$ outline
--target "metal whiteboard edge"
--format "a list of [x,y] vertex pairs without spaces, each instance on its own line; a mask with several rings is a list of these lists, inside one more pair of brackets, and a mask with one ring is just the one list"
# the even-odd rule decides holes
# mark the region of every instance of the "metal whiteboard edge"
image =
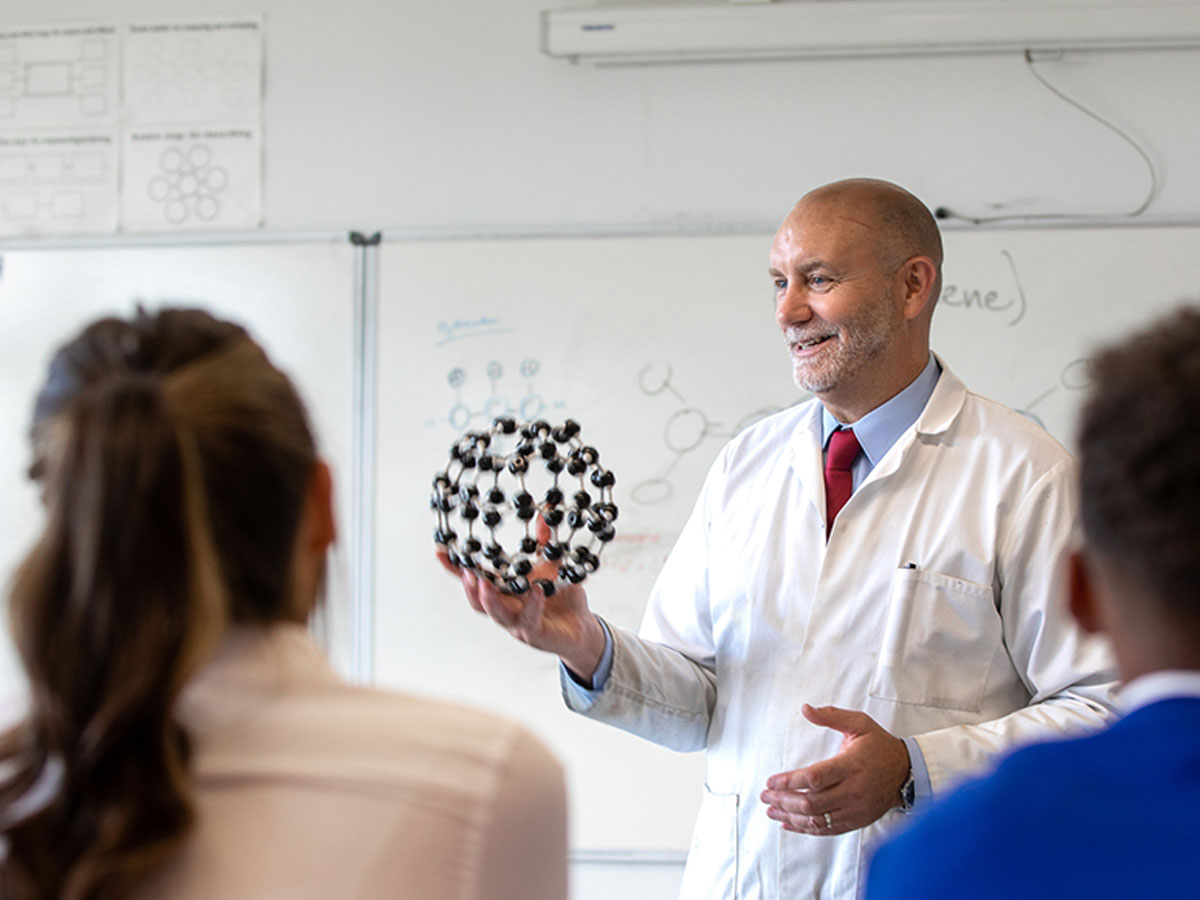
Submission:
[[354,320],[356,365],[354,372],[354,438],[352,486],[354,509],[352,539],[354,551],[351,580],[352,656],[353,677],[358,684],[369,685],[374,682],[374,520],[377,362],[378,310],[378,244],[364,244],[355,247],[355,313]]
[[686,851],[652,850],[569,850],[568,855],[568,862],[572,864],[598,865],[662,865],[681,866],[685,864],[688,856]]
[[585,224],[497,225],[389,228],[382,231],[383,241],[406,242],[507,239],[636,237],[643,236],[726,236],[742,234],[775,234],[777,223],[744,223],[680,225],[647,223]]
[[[395,228],[382,230],[382,238],[387,243],[522,239],[657,237],[687,237],[751,235],[774,235],[779,222],[769,223],[740,223],[701,225],[625,224],[602,225],[478,226],[423,228]],[[1200,218],[1160,218],[1082,217],[1076,216],[1059,219],[976,224],[951,220],[938,220],[939,228],[944,231],[1082,230],[1124,228],[1179,228],[1200,227]]]
[[332,243],[349,241],[350,230],[323,231],[270,231],[131,235],[123,234],[12,238],[0,238],[0,252],[15,250],[69,249],[205,246],[221,246],[251,244]]
[[[378,231],[384,241],[416,242],[554,238],[603,238],[607,237],[771,235],[775,233],[779,222],[734,222],[697,224],[650,223],[430,226],[412,226],[385,228]],[[350,230],[332,231],[281,231],[145,235],[117,235],[0,239],[0,253],[22,250],[203,246],[222,246],[246,244],[336,243],[349,240]],[[1036,229],[1180,228],[1200,227],[1200,217],[1143,217],[1065,216],[1061,219],[1019,220],[980,224],[951,220],[938,220],[942,231],[1006,231]]]

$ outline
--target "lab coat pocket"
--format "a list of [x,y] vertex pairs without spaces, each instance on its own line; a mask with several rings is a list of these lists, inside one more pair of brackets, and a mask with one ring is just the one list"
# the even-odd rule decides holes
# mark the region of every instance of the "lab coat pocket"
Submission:
[[736,900],[739,847],[738,834],[739,795],[714,792],[706,783],[678,900],[699,900],[718,897]]
[[1001,625],[991,586],[913,567],[894,572],[886,626],[869,694],[876,698],[913,704],[968,711],[979,711],[983,701],[990,667],[1001,638]]

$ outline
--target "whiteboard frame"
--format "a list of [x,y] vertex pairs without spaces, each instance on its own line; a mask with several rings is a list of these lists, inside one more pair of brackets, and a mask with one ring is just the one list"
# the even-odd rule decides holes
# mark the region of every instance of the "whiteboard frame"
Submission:
[[372,679],[373,665],[370,633],[374,620],[373,543],[374,450],[374,393],[376,361],[371,329],[375,329],[376,266],[376,247],[363,245],[354,240],[354,232],[334,231],[277,232],[240,232],[149,235],[115,235],[9,240],[0,242],[0,273],[6,252],[112,249],[211,247],[259,245],[334,244],[346,242],[354,245],[352,281],[348,286],[351,296],[354,336],[352,434],[350,468],[352,491],[349,530],[354,539],[354,557],[349,564],[348,617],[350,625],[347,652],[353,681],[368,685]]
[[[376,455],[374,443],[377,427],[375,407],[378,384],[379,243],[355,245],[352,294],[355,339],[354,442],[351,459],[353,494],[350,528],[355,538],[356,554],[350,562],[350,656],[353,678],[364,685],[374,682],[374,603]],[[382,230],[380,240],[396,243],[454,240],[468,241],[522,238],[605,238],[667,236],[772,235],[777,223],[741,223],[725,225],[596,225],[592,224],[472,228],[455,227]],[[125,235],[28,239],[0,241],[0,256],[9,251],[150,247],[222,246],[248,244],[333,243],[350,240],[349,233],[340,231],[258,232],[209,234]],[[1177,228],[1200,227],[1200,218],[1177,219],[1151,218],[1113,218],[1066,218],[1056,221],[990,223],[979,225],[951,220],[938,222],[945,232],[1006,232],[1039,229]],[[600,850],[580,848],[569,851],[570,862],[593,865],[682,865],[687,851],[657,850]]]

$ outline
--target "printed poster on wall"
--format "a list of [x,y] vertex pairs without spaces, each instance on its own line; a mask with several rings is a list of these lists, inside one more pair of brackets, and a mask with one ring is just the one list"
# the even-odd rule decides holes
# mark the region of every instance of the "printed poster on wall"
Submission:
[[257,227],[262,221],[261,196],[262,151],[261,136],[263,65],[261,16],[226,20],[128,24],[125,34],[124,79],[128,120],[124,135],[123,226],[130,231],[159,231]]
[[0,26],[0,237],[35,237],[97,233],[257,228],[261,223],[263,46],[261,15],[221,19],[174,21]]
[[261,221],[259,179],[261,147],[257,130],[246,127],[223,128],[149,129],[128,131],[125,147],[126,173],[123,216],[126,231],[189,230],[217,227],[256,227]]
[[117,227],[119,60],[117,27],[103,24],[0,27],[0,236],[19,237],[113,232]]

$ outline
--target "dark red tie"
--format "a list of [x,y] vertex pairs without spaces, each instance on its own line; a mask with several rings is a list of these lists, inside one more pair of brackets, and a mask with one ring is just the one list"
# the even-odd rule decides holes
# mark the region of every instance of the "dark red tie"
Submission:
[[850,497],[852,490],[852,477],[851,468],[861,449],[853,430],[847,429],[838,429],[831,435],[826,456],[824,473],[826,497],[827,538],[831,530],[836,516]]

